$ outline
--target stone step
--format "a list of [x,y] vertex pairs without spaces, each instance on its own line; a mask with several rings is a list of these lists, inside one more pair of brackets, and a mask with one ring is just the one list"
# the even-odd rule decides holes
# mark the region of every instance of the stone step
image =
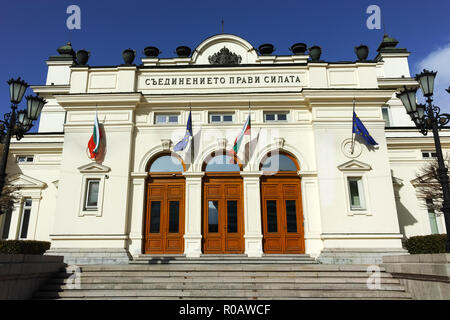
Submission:
[[281,299],[294,298],[358,298],[362,299],[367,298],[382,298],[386,299],[397,298],[403,298],[407,299],[411,296],[403,291],[384,291],[378,290],[358,291],[348,290],[350,291],[334,290],[281,290],[277,291],[271,290],[205,290],[201,289],[197,290],[193,289],[189,290],[172,290],[169,289],[165,290],[68,290],[60,292],[50,291],[49,292],[43,291],[36,293],[35,298],[90,298],[95,297],[99,298],[110,297],[122,297],[126,298],[145,297],[152,297],[160,299],[166,297],[174,299],[183,298],[191,299],[192,298],[214,298],[215,301],[217,298],[252,299],[257,298],[270,299],[277,298]]
[[294,262],[297,264],[318,264],[315,260],[304,258],[306,259],[301,259],[269,260],[216,260],[201,260],[203,261],[195,260],[190,260],[186,261],[182,260],[168,260],[136,259],[129,262],[130,265],[141,264],[161,265],[176,264],[181,264],[185,265],[194,264],[259,264],[263,263],[268,264],[291,264]]
[[[116,272],[105,271],[101,272],[82,272],[80,276],[84,278],[93,277],[128,277],[132,276],[137,277],[213,277],[219,278],[228,277],[268,277],[279,276],[281,272],[271,271],[273,272],[261,271],[136,271],[132,272],[128,271],[118,271]],[[347,277],[368,278],[369,274],[364,272],[329,272],[325,271],[321,272],[303,271],[292,271],[288,272],[282,272],[283,276],[296,277],[311,277],[315,278],[324,277],[330,277],[334,278],[339,277]],[[378,275],[382,278],[392,278],[392,275],[387,273],[382,272]],[[69,276],[65,273],[55,274],[54,278],[66,278]]]
[[[363,291],[370,290],[366,284],[354,283],[339,284],[319,283],[308,284],[302,283],[223,283],[217,282],[211,283],[181,282],[162,282],[158,283],[80,283],[75,290],[73,285],[46,285],[41,291],[85,290],[213,290],[291,290],[354,290]],[[383,284],[376,290],[387,291],[404,291],[403,286],[396,284]]]
[[[62,298],[33,298],[33,300],[47,300],[51,299],[66,300],[129,300],[176,300],[173,297],[111,297],[74,297],[76,298],[68,297]],[[321,298],[283,297],[274,297],[269,300],[325,300],[355,300],[355,297],[335,297]],[[232,301],[237,300],[249,300],[249,298],[243,297],[227,297],[223,298],[219,297],[194,297],[180,297],[176,299],[177,300],[214,300],[212,301],[228,300]],[[410,300],[410,297],[364,297],[363,300]],[[268,300],[268,298],[262,297],[260,298],[256,297],[252,297],[251,300]]]
[[132,260],[159,260],[167,262],[176,261],[181,261],[185,262],[196,261],[200,262],[207,261],[269,261],[273,260],[282,261],[308,260],[313,262],[317,261],[309,255],[303,254],[297,254],[295,255],[270,255],[259,257],[248,257],[244,255],[203,255],[200,257],[186,257],[182,255],[139,255]]
[[[143,271],[157,271],[161,270],[166,271],[220,271],[272,271],[276,272],[295,271],[336,271],[350,271],[367,272],[369,265],[338,265],[304,264],[298,264],[294,263],[290,264],[263,264],[261,263],[257,264],[187,264],[164,265],[160,264],[154,265],[147,265],[143,264],[133,265],[86,265],[80,266],[82,272],[102,272],[106,271],[111,272],[124,271],[128,272]],[[385,269],[380,267],[380,271],[385,271]]]
[[[312,277],[300,277],[278,276],[267,277],[265,276],[249,277],[245,276],[237,277],[180,277],[176,276],[172,277],[137,277],[133,276],[125,277],[106,277],[102,276],[96,277],[85,277],[81,276],[80,283],[84,284],[103,283],[161,283],[182,282],[205,283],[306,283],[322,283],[326,284],[339,283],[360,283],[365,284],[367,280],[367,277],[338,277],[334,278],[330,277],[322,277],[318,278]],[[63,285],[67,283],[74,283],[72,279],[60,278],[53,278],[48,281],[49,284],[54,284]],[[379,279],[381,284],[400,284],[400,280],[392,278],[383,277]]]
[[197,258],[186,257],[183,255],[159,255],[141,254],[134,258],[129,264],[165,264],[163,265],[171,264],[212,264],[258,264],[263,263],[272,264],[277,263],[281,264],[286,263],[311,264],[318,264],[318,262],[313,258],[306,254],[282,255],[266,255],[262,257],[248,257],[245,255],[240,254],[232,255],[215,255],[213,254],[203,255]]
[[308,254],[265,254],[261,257],[249,257],[245,254],[201,254],[200,257],[187,257],[183,254],[139,254],[136,258],[157,258],[166,259],[164,258],[171,259],[223,259],[227,260],[238,259],[262,259],[279,258],[283,259],[284,258],[288,259],[291,258],[307,258],[314,259]]
[[[232,257],[230,264],[222,257],[215,261],[213,257],[208,257],[208,263],[195,261],[188,263],[182,261],[185,257],[176,257],[180,263],[162,263],[152,264],[145,261],[141,264],[105,265],[81,265],[79,278],[75,278],[71,272],[61,272],[55,275],[35,295],[35,299],[177,299],[211,299],[216,300],[245,299],[409,299],[410,295],[406,293],[399,280],[394,278],[382,268],[380,268],[380,289],[370,290],[366,283],[371,273],[367,273],[368,265],[339,265],[307,264],[286,260],[281,263],[276,263],[276,257],[270,262],[249,263],[241,257]],[[302,255],[294,259],[304,259]]]

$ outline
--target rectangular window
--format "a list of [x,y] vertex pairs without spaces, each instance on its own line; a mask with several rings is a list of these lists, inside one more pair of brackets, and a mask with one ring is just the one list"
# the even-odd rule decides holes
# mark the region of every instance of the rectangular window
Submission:
[[389,111],[389,107],[382,107],[382,115],[383,119],[385,122],[385,127],[389,127],[391,126],[390,119]]
[[285,201],[286,205],[286,214],[287,232],[297,232],[297,224],[296,205],[296,201],[294,200],[287,200]]
[[159,233],[160,231],[160,211],[161,205],[160,201],[152,201],[151,203],[150,216],[150,233]]
[[426,151],[422,150],[422,155],[423,159],[430,159],[437,158],[437,153],[433,151]]
[[178,124],[178,114],[156,114],[155,117],[155,124]]
[[218,231],[218,213],[219,215],[218,201],[208,201],[208,232],[213,233],[217,233]]
[[362,178],[360,177],[349,177],[348,180],[348,185],[350,200],[350,209],[353,210],[365,210],[364,192]]
[[22,210],[21,219],[20,238],[21,239],[26,239],[27,237],[29,224],[31,212],[32,204],[32,200],[27,198],[28,199],[24,199]]
[[21,155],[16,157],[16,162],[19,163],[32,163],[34,159],[34,156],[32,155]]
[[267,232],[277,232],[277,201],[275,200],[266,200],[267,220]]
[[98,199],[99,193],[100,179],[88,179],[86,184],[85,205],[85,210],[97,210],[98,208]]
[[7,211],[7,212],[1,215],[0,216],[0,239],[8,239],[11,221],[12,213],[11,211]]
[[287,122],[287,118],[288,112],[265,112],[264,115],[264,121],[267,122]]
[[179,201],[170,201],[169,204],[169,233],[178,233],[179,231]]
[[209,116],[210,123],[232,123],[233,121],[233,114],[231,113],[210,113]]
[[436,216],[436,214],[433,207],[433,203],[431,199],[426,199],[426,203],[427,205],[429,218],[431,230],[431,234],[439,234],[438,226]]
[[227,232],[230,233],[234,233],[238,232],[238,223],[237,218],[238,220],[237,209],[237,201],[235,200],[230,200],[232,201],[227,201]]

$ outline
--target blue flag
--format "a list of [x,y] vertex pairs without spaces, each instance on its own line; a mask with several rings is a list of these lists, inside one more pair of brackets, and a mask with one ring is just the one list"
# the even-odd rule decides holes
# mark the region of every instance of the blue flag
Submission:
[[365,140],[367,144],[372,145],[378,145],[378,143],[374,140],[365,127],[362,122],[358,117],[354,111],[353,113],[353,127],[352,132],[360,136]]
[[189,142],[189,138],[192,137],[193,137],[192,126],[191,116],[191,112],[190,111],[188,118],[185,136],[184,136],[182,140],[180,141],[175,145],[173,150],[176,151],[180,151],[185,149]]

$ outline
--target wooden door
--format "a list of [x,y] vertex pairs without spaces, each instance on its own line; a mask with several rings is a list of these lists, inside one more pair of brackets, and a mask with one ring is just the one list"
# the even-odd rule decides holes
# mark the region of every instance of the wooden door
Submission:
[[185,183],[183,178],[151,178],[148,183],[147,188],[147,204],[144,243],[144,253],[153,254],[175,254],[184,252],[184,230],[185,200]]
[[297,177],[274,177],[263,177],[261,184],[262,217],[263,227],[263,248],[265,253],[279,253],[283,254],[296,253],[305,253],[303,219],[301,201],[301,194],[300,179]]
[[220,254],[227,253],[244,253],[243,228],[242,178],[225,177],[213,178],[207,177],[204,182],[203,213],[203,252]]

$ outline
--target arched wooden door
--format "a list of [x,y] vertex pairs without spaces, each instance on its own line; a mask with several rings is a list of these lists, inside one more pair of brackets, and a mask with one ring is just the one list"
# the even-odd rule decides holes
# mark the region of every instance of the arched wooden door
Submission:
[[203,182],[203,253],[218,254],[244,253],[244,241],[243,236],[244,232],[243,205],[243,183],[240,174],[239,164],[230,164],[231,157],[227,156],[218,156],[211,159],[205,167],[205,176]]
[[147,186],[146,209],[144,235],[144,253],[149,254],[180,254],[184,252],[185,208],[185,180],[181,173],[184,169],[184,165],[175,156],[165,155],[158,158],[151,164]]
[[[265,253],[290,254],[301,253],[305,253],[304,231],[302,205],[301,198],[301,181],[297,174],[298,168],[298,164],[292,156],[285,154],[268,155],[263,163],[261,168],[265,174],[261,177],[261,199],[263,234],[263,249]],[[271,167],[275,167],[276,171],[268,171]],[[278,157],[275,162],[275,157]]]

